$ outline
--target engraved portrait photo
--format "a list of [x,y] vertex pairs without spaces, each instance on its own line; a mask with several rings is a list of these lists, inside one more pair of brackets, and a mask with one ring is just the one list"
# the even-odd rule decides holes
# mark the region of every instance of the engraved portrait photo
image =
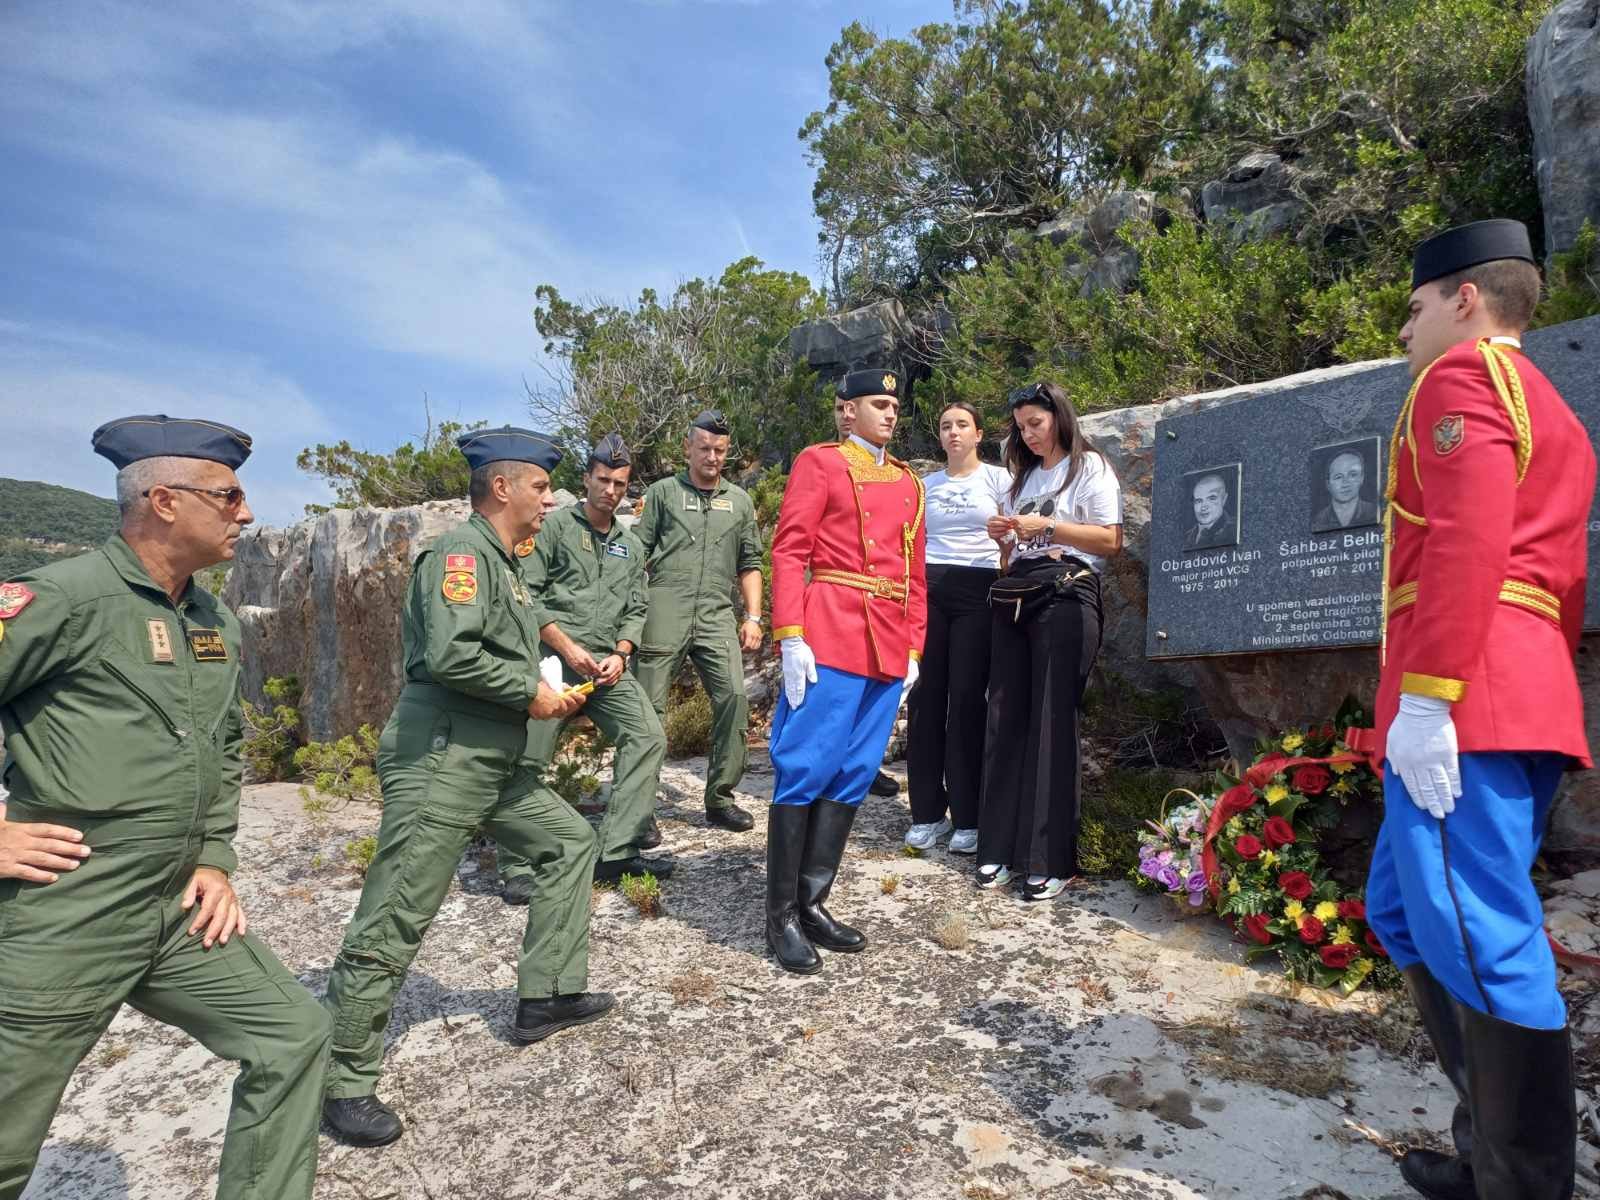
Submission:
[[1315,533],[1376,525],[1379,521],[1377,494],[1380,483],[1380,440],[1376,435],[1315,448],[1311,451],[1308,464],[1310,529]]
[[1182,503],[1178,509],[1183,515],[1185,530],[1182,544],[1185,551],[1237,545],[1240,536],[1239,519],[1241,464],[1237,462],[1190,472],[1181,477]]

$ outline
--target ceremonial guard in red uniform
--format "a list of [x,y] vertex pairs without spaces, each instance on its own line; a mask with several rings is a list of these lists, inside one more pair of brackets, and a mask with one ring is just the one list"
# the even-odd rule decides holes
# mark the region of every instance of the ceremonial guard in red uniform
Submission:
[[1539,279],[1525,227],[1514,221],[1486,221],[1447,231],[1416,251],[1409,319],[1401,334],[1415,381],[1395,427],[1388,465],[1383,655],[1377,709],[1377,745],[1385,746],[1385,814],[1368,881],[1367,906],[1371,927],[1400,969],[1460,1101],[1453,1126],[1457,1156],[1412,1150],[1400,1163],[1407,1182],[1428,1197],[1536,1200],[1572,1196],[1576,1126],[1569,1034],[1538,898],[1529,876],[1562,771],[1590,763],[1573,660],[1584,609],[1587,527],[1597,463],[1584,429],[1547,379],[1521,352],[1519,339],[1539,297]]
[[784,690],[771,728],[770,752],[776,775],[768,832],[766,939],[782,968],[812,974],[822,966],[815,947],[848,952],[863,950],[867,939],[858,931],[835,920],[823,906],[835,879],[854,816],[877,772],[900,704],[914,683],[926,628],[924,497],[919,478],[884,451],[898,417],[896,376],[878,370],[847,374],[837,395],[854,407],[852,433],[842,441],[809,447],[796,458],[787,485],[772,550],[772,632],[783,659]]

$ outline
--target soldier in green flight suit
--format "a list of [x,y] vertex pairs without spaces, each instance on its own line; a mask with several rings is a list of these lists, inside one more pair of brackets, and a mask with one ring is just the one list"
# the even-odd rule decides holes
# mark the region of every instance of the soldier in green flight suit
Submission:
[[583,698],[555,691],[539,677],[537,605],[522,577],[515,548],[537,532],[550,504],[549,475],[561,454],[545,435],[509,427],[471,431],[456,441],[471,466],[472,518],[435,540],[415,562],[402,620],[404,687],[381,737],[377,761],[384,801],[377,852],[330,976],[326,1004],[333,1017],[332,1063],[322,1115],[334,1132],[352,1145],[383,1146],[402,1135],[402,1121],[375,1093],[390,1010],[415,955],[450,886],[462,853],[479,827],[539,866],[518,967],[518,1002],[512,1037],[525,1044],[605,1014],[615,1003],[609,994],[586,992],[590,872],[596,843],[590,826],[524,764],[529,719],[565,718],[578,710]]
[[100,549],[40,568],[0,587],[0,717],[7,755],[0,811],[0,1200],[17,1200],[27,1185],[57,1105],[73,1072],[124,1004],[188,1033],[215,1054],[241,1063],[223,1145],[217,1194],[220,1200],[310,1200],[316,1175],[317,1119],[331,1024],[315,1000],[248,929],[231,884],[241,784],[240,628],[232,613],[192,579],[194,572],[232,558],[237,538],[253,518],[235,473],[250,452],[250,438],[224,425],[157,415],[113,420],[94,432],[93,449],[116,464],[121,530]]
[[[569,684],[594,683],[585,713],[615,746],[611,799],[599,830],[600,852],[593,871],[595,880],[616,880],[624,874],[652,874],[663,880],[673,872],[670,860],[639,857],[649,826],[666,745],[664,731],[642,688],[626,666],[641,638],[647,604],[643,549],[636,537],[614,518],[631,475],[631,457],[619,434],[604,437],[591,452],[583,478],[585,501],[552,514],[522,567],[537,604],[541,641],[564,662],[564,678]],[[533,726],[528,739],[527,761],[546,770],[554,756],[564,720],[553,720]],[[499,857],[507,901],[515,904],[527,885],[528,864],[504,846]]]
[[[746,770],[749,709],[744,683],[743,653],[761,645],[762,547],[753,503],[746,491],[722,478],[731,432],[721,413],[706,409],[693,420],[684,444],[686,469],[649,487],[636,533],[646,550],[650,579],[650,607],[635,671],[663,720],[670,687],[686,656],[693,664],[711,702],[712,740],[704,799],[708,822],[737,832],[751,829],[753,817],[734,803],[734,790]],[[742,620],[736,620],[733,593],[736,581],[742,603]]]

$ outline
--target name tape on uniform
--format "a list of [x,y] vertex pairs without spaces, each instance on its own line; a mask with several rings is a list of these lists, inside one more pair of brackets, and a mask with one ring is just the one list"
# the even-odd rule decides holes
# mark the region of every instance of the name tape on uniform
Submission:
[[629,548],[625,543],[619,542],[608,543],[605,553],[608,555],[626,559],[631,557]]
[[219,630],[213,629],[196,628],[187,631],[186,636],[195,659],[202,662],[227,661],[229,657],[226,645]]
[[710,502],[711,511],[733,512],[733,504],[731,499],[726,497],[713,498]]

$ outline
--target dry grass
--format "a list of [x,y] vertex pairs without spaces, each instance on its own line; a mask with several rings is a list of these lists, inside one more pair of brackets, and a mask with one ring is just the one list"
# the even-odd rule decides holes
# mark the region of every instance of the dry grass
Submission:
[[934,940],[946,950],[959,951],[969,945],[970,933],[966,917],[960,913],[948,912],[937,919],[932,930]]
[[1296,1052],[1297,1042],[1290,1023],[1272,1023],[1272,1027],[1247,1028],[1240,1020],[1206,1018],[1162,1027],[1167,1036],[1187,1049],[1195,1065],[1216,1079],[1267,1086],[1302,1098],[1325,1098],[1352,1085],[1345,1071],[1345,1053],[1331,1046],[1310,1046]]
[[679,1006],[692,1006],[696,1005],[713,1006],[723,1003],[724,999],[721,987],[711,975],[698,969],[691,969],[670,979],[666,987]]
[[887,896],[895,893],[901,881],[901,876],[894,874],[887,874],[880,879],[880,891]]
[[1109,1004],[1113,995],[1112,989],[1103,981],[1088,975],[1082,975],[1071,981],[1071,985],[1082,992],[1088,1005],[1103,1006]]

